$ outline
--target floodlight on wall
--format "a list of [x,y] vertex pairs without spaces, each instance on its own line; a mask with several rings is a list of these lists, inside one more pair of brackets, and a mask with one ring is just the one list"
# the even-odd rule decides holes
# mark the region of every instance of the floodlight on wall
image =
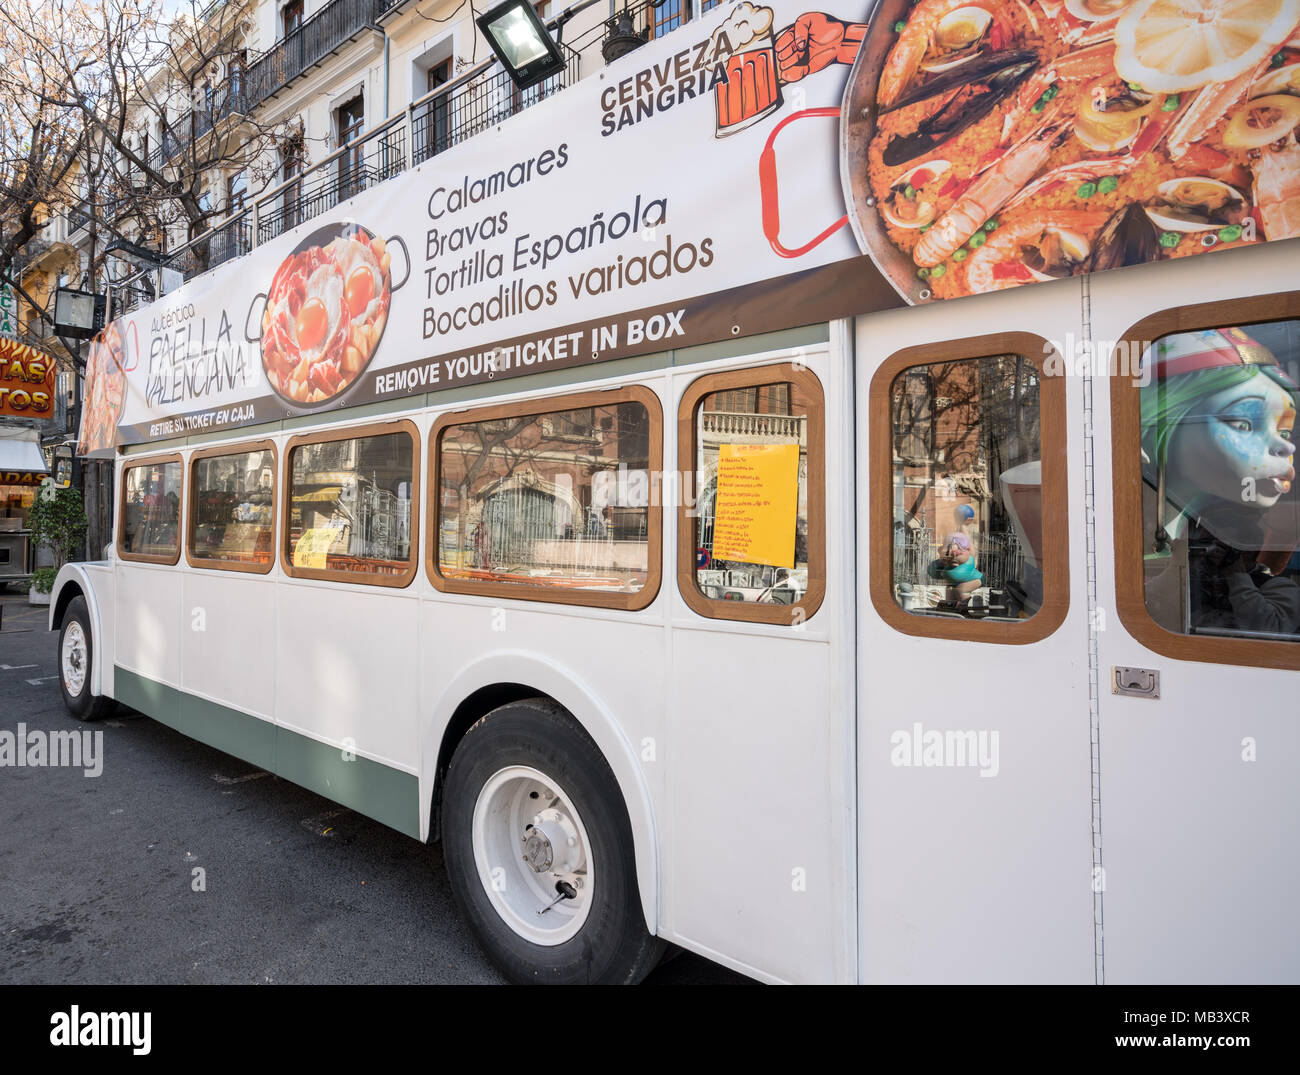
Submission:
[[57,334],[75,339],[89,339],[104,327],[106,301],[105,296],[73,289],[58,288],[54,296],[54,329]]
[[521,89],[526,89],[564,70],[565,62],[560,50],[528,0],[506,0],[476,19],[478,26],[514,83]]

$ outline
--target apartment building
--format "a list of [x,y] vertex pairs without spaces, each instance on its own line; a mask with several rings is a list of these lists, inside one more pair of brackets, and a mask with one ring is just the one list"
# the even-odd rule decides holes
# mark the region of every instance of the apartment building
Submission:
[[[719,0],[663,0],[659,3],[607,0],[563,6],[551,0],[533,5],[557,39],[566,63],[564,71],[525,91],[516,87],[477,27],[470,4],[446,0],[218,0],[184,27],[192,39],[206,43],[189,54],[199,65],[159,74],[152,101],[139,103],[136,148],[163,174],[199,168],[204,228],[177,217],[158,228],[139,220],[140,247],[157,252],[169,271],[156,281],[146,259],[124,259],[109,271],[112,281],[129,281],[121,296],[124,309],[153,300],[157,293],[242,254],[330,208],[494,126],[582,78],[593,76],[610,60],[715,8]],[[87,206],[71,206],[67,218],[72,233],[90,216]]]

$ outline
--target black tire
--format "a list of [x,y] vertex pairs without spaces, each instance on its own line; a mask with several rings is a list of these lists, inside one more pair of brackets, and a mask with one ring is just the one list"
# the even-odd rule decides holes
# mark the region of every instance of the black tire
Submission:
[[[70,602],[63,616],[59,635],[58,652],[59,682],[66,708],[76,718],[85,721],[98,721],[114,713],[116,703],[112,698],[92,694],[90,671],[92,666],[94,642],[91,618],[84,597],[78,595]],[[80,692],[74,695],[70,692],[63,673],[63,662],[62,657],[65,637],[73,622],[79,624],[85,639],[85,657],[86,671]]]
[[[584,984],[636,984],[654,968],[667,945],[649,934],[643,917],[633,857],[631,826],[616,778],[594,742],[563,708],[545,699],[532,697],[493,710],[469,729],[456,749],[447,774],[443,799],[441,831],[446,865],[454,896],[494,964],[515,983]],[[597,870],[592,906],[582,927],[570,940],[551,946],[536,944],[516,933],[493,906],[478,873],[472,843],[472,819],[479,794],[493,775],[511,765],[527,765],[553,779],[565,792],[584,824]]]

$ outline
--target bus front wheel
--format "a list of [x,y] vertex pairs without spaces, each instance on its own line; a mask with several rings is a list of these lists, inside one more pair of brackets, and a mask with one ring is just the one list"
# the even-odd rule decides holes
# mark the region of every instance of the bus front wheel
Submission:
[[93,649],[93,634],[90,614],[84,597],[78,595],[69,603],[61,622],[59,645],[59,680],[65,706],[72,715],[83,721],[95,721],[110,715],[116,706],[113,699],[93,694],[91,687],[91,673]]
[[446,777],[441,840],[455,898],[497,967],[514,981],[529,983],[636,983],[656,965],[666,945],[648,933],[642,913],[634,864],[630,821],[614,775],[592,739],[561,707],[543,698],[514,701],[491,712],[470,728],[455,751]]

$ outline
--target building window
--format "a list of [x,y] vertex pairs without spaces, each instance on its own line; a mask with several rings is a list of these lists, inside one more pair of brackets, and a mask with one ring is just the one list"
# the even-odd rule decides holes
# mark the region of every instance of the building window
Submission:
[[[448,148],[450,141],[450,100],[448,94],[442,94],[425,102],[414,116],[416,145],[421,149],[420,159],[424,160]],[[431,93],[451,80],[451,60],[447,59],[431,66],[426,73],[426,92]]]
[[119,515],[118,554],[122,560],[170,564],[176,564],[180,555],[180,528],[183,468],[180,455],[173,455],[126,466],[123,473],[122,494],[122,508]]
[[648,10],[648,21],[649,37],[653,39],[662,36],[689,21],[691,17],[691,0],[666,0],[657,7],[651,6]]
[[226,447],[195,453],[191,458],[189,533],[186,554],[191,566],[264,573],[271,571],[274,552],[273,540],[275,497],[276,454],[270,441],[235,453]]
[[415,572],[413,519],[417,518],[418,470],[415,426],[409,422],[396,422],[348,431],[350,435],[318,434],[295,439],[289,444],[287,512],[282,555],[284,569],[290,576],[398,587],[408,586]]
[[1130,329],[1115,360],[1121,370],[1137,365],[1138,377],[1112,378],[1117,589],[1120,617],[1134,637],[1153,650],[1176,658],[1300,669],[1300,521],[1300,500],[1295,491],[1295,417],[1300,395],[1300,292],[1164,311]]
[[283,36],[287,37],[301,29],[303,21],[303,0],[291,0],[282,7]]
[[811,616],[821,604],[825,590],[824,515],[824,409],[821,385],[813,374],[788,364],[705,376],[688,387],[679,411],[678,428],[680,465],[691,468],[693,499],[685,496],[679,512],[678,586],[689,607],[706,617],[790,624],[792,606]]
[[235,111],[243,111],[243,85],[244,75],[247,65],[247,51],[241,49],[232,54],[228,62],[227,70],[229,95]]
[[302,140],[299,135],[287,142],[282,149],[282,178],[289,185],[285,187],[282,195],[283,231],[296,226],[303,221],[302,206],[302,185],[300,181],[289,183],[289,181],[301,175],[304,165],[304,148]]
[[1043,356],[1054,354],[1050,344],[1030,334],[1012,333],[909,349],[885,361],[873,379],[871,389],[871,518],[870,581],[873,604],[884,620],[903,633],[1006,643],[1030,642],[1048,636],[1064,620],[1068,594],[1063,377],[1045,375]]
[[[339,192],[340,200],[350,197],[365,188],[363,147],[359,145],[341,155],[338,162]],[[364,126],[364,104],[362,96],[357,96],[340,107],[336,114],[338,144],[341,148],[361,136]]]
[[227,208],[232,215],[242,211],[245,207],[247,195],[247,174],[243,169],[228,176],[227,181]]
[[633,609],[645,608],[658,592],[660,569],[661,511],[658,490],[662,454],[661,411],[656,396],[646,388],[631,387],[565,398],[487,408],[440,419],[431,436],[436,482],[431,499],[431,580],[440,591]]

